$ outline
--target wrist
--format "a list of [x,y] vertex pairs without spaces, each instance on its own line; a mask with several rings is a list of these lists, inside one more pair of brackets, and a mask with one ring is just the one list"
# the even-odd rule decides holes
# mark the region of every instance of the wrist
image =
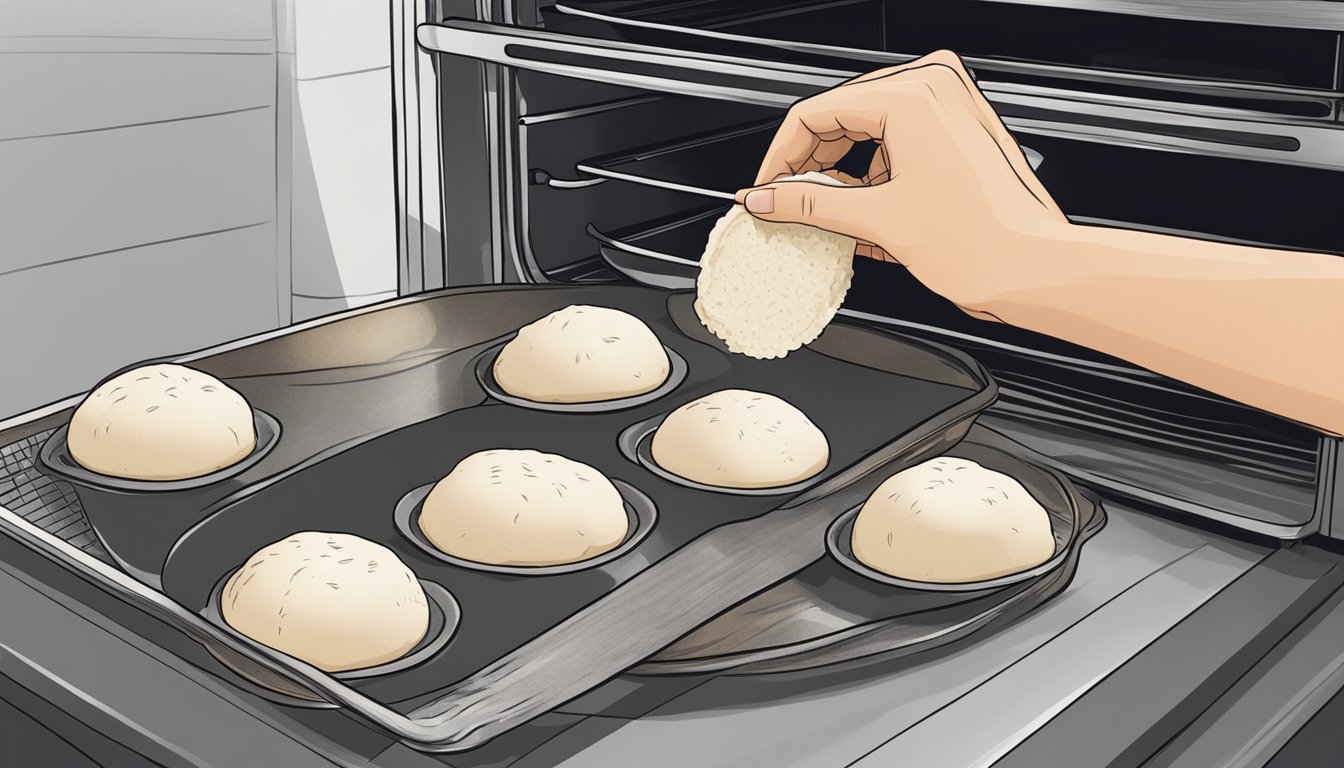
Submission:
[[967,300],[955,302],[964,310],[974,315],[991,317],[1011,324],[1021,324],[1016,316],[1022,309],[1043,302],[1050,291],[1074,282],[1088,249],[1082,246],[1090,234],[1083,231],[1091,228],[1075,225],[1064,219],[1044,218],[1037,220],[1015,223],[998,232],[983,248],[987,258],[980,261],[978,275],[972,282],[979,287]]

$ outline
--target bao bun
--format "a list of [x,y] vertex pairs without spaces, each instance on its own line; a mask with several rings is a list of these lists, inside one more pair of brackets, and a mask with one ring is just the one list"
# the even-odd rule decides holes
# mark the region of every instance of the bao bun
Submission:
[[651,449],[654,460],[664,470],[701,484],[729,488],[754,489],[784,486],[803,481],[824,469],[829,459],[829,444],[821,430],[793,405],[776,396],[747,390],[730,389],[716,392],[682,406],[667,416],[654,434]]
[[494,380],[508,394],[534,402],[557,403],[597,402],[640,395],[656,389],[664,383],[670,373],[670,360],[658,337],[639,319],[623,311],[597,306],[572,305],[552,313],[522,328],[497,356],[493,369]]
[[462,460],[434,487],[423,503],[418,525],[432,544],[447,554],[478,563],[511,566],[545,566],[572,563],[590,559],[618,547],[628,534],[629,522],[622,497],[611,481],[594,468],[558,455],[528,450],[496,450],[479,452]]
[[114,377],[93,390],[77,408],[69,425],[67,442],[72,458],[84,468],[105,475],[136,480],[167,481],[198,477],[226,468],[247,457],[257,446],[252,409],[242,395],[211,375],[180,365],[159,364],[140,367]]
[[423,589],[415,575],[390,549],[355,535],[309,531],[294,534],[257,551],[228,581],[221,596],[223,618],[231,627],[250,638],[328,671],[344,671],[380,665],[401,658],[422,640],[429,626],[429,609]]
[[1045,562],[1054,554],[1055,544],[1047,511],[1013,478],[962,458],[941,456],[895,474],[876,489],[856,516],[851,543],[855,557],[870,567],[894,577],[934,583],[960,583],[985,580],[1015,573]]

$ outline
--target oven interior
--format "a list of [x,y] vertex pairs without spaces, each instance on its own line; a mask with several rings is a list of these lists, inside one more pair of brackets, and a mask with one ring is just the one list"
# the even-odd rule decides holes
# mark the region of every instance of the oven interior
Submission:
[[[1069,128],[1014,131],[1039,162],[1038,174],[1065,213],[1076,222],[1186,233],[1199,237],[1344,253],[1336,201],[1344,168],[1304,162],[1292,150],[1295,138],[1224,129],[1219,148],[1200,141],[1182,150],[1131,137],[1125,121],[1090,115],[1086,102],[1135,105],[1154,117],[1142,130],[1172,138],[1207,137],[1182,123],[1186,115],[1230,116],[1246,125],[1337,127],[1340,63],[1338,33],[967,0],[926,5],[873,0],[789,3],[566,1],[497,8],[493,20],[570,36],[856,72],[879,68],[942,47],[961,52],[987,93],[1045,95],[1050,107],[1004,98],[995,105],[1006,118],[1067,121]],[[688,287],[708,233],[736,190],[751,183],[783,108],[628,87],[448,56],[435,56],[441,88],[444,176],[452,186],[465,170],[457,141],[479,140],[481,115],[496,129],[480,152],[497,159],[494,240],[509,257],[495,271],[505,279],[580,283],[628,280],[613,264],[633,260],[665,286]],[[971,318],[918,283],[900,266],[858,258],[845,312],[960,346],[988,364],[1004,390],[993,413],[1033,439],[1058,447],[1076,473],[1111,489],[1288,539],[1320,526],[1324,472],[1333,471],[1333,444],[1309,429],[1079,347],[1024,330]],[[449,243],[483,227],[479,209],[457,218],[449,204],[444,227]],[[1115,139],[1071,133],[1103,121],[1120,130]],[[836,167],[864,166],[872,147],[860,145]],[[481,114],[459,106],[472,89],[489,99]],[[438,8],[442,19],[473,15],[473,9],[449,2]]]

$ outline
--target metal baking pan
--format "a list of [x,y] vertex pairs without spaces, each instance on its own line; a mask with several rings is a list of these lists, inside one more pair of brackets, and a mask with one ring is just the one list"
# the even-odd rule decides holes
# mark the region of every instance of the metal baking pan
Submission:
[[978,584],[957,584],[958,592],[945,591],[944,586],[913,583],[893,587],[888,577],[868,578],[841,562],[831,538],[858,507],[838,517],[828,532],[828,555],[786,581],[731,609],[634,669],[635,675],[700,674],[708,673],[755,674],[800,670],[872,657],[889,658],[929,650],[1022,615],[1061,592],[1073,578],[1084,543],[1103,528],[1106,515],[1095,499],[1046,464],[1044,457],[998,433],[977,424],[961,441],[941,454],[965,458],[1014,477],[1048,512],[1057,544],[1055,555],[1040,567]]
[[[141,554],[167,596],[196,612],[206,607],[214,584],[259,548],[296,530],[345,530],[390,546],[424,579],[444,584],[463,607],[458,632],[443,651],[410,670],[345,681],[189,616],[174,619],[227,655],[357,713],[423,749],[465,750],[639,663],[687,632],[825,556],[824,531],[835,517],[869,493],[878,474],[916,462],[955,443],[996,394],[993,382],[979,364],[959,352],[842,322],[835,323],[814,343],[782,360],[760,361],[730,354],[696,320],[691,296],[629,287],[568,288],[494,288],[450,292],[382,310],[391,326],[400,311],[431,315],[437,347],[401,361],[303,368],[302,332],[286,339],[292,356],[284,370],[265,371],[264,344],[233,360],[203,360],[201,366],[224,379],[285,424],[287,452],[270,457],[270,471],[196,507],[182,496],[170,529],[183,520],[194,521],[172,546]],[[654,500],[658,520],[637,547],[601,566],[557,575],[521,576],[461,568],[431,557],[396,531],[396,503],[411,490],[435,481],[467,454],[496,446],[560,452],[629,484]],[[521,325],[572,303],[600,304],[634,313],[688,363],[686,381],[660,400],[615,413],[554,413],[496,403],[472,408],[487,398],[469,363]],[[616,439],[623,429],[689,400],[724,387],[760,389],[799,405],[831,438],[832,463],[814,485],[792,497],[725,496],[668,482],[621,455]],[[94,518],[104,540],[125,541],[156,532],[153,518],[107,514]],[[262,374],[238,374],[247,364],[264,368]]]
[[[301,530],[336,530],[363,536],[393,549],[423,578],[445,585],[462,604],[463,622],[449,650],[408,674],[360,682],[361,690],[379,701],[394,702],[421,695],[463,679],[611,590],[614,586],[715,527],[766,514],[788,498],[727,496],[665,480],[623,456],[617,438],[631,423],[726,387],[766,390],[800,407],[830,438],[832,471],[852,464],[929,417],[974,397],[972,391],[812,353],[769,362],[728,354],[680,334],[670,318],[642,317],[688,362],[684,384],[663,400],[616,412],[558,413],[496,403],[460,410],[397,431],[301,467],[225,499],[213,513],[174,544],[161,575],[164,591],[190,608],[204,607],[215,583],[261,547]],[[560,454],[595,467],[606,476],[652,498],[658,520],[638,544],[621,557],[595,567],[544,577],[486,572],[431,555],[398,530],[396,508],[405,495],[438,480],[465,457],[482,449],[530,449]],[[862,403],[899,402],[901,407],[866,407]],[[844,397],[837,396],[836,381],[844,381]],[[499,616],[499,605],[510,605],[509,616]]]

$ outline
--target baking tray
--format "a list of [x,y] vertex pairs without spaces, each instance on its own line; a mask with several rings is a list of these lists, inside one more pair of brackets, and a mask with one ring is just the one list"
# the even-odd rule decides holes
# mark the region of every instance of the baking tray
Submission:
[[[729,354],[696,320],[690,296],[628,287],[474,289],[383,310],[389,314],[414,309],[433,314],[442,339],[443,317],[457,316],[462,344],[433,351],[414,364],[370,363],[349,369],[292,367],[272,374],[230,377],[230,360],[201,363],[284,424],[289,452],[273,457],[268,469],[207,500],[175,497],[176,516],[165,521],[141,515],[91,514],[105,541],[128,541],[148,532],[161,542],[162,527],[184,529],[175,545],[140,555],[167,596],[196,612],[206,607],[213,584],[258,548],[297,530],[345,530],[393,547],[420,577],[446,585],[463,606],[459,631],[445,651],[410,671],[343,682],[317,669],[204,624],[188,622],[192,635],[325,700],[350,708],[423,749],[466,749],[627,669],[724,610],[789,576],[824,554],[823,530],[833,517],[869,492],[876,472],[901,468],[955,443],[996,393],[985,369],[959,352],[844,323],[835,323],[814,344],[779,361],[759,361]],[[648,536],[628,553],[598,567],[558,575],[518,576],[457,567],[428,556],[396,530],[393,509],[406,492],[436,480],[468,453],[501,446],[549,450],[586,462],[650,496],[659,516]],[[590,414],[554,413],[488,402],[471,363],[521,325],[574,302],[621,308],[644,319],[664,343],[688,362],[687,380],[666,398],[624,411]],[[810,487],[792,497],[731,497],[669,483],[621,455],[615,437],[629,425],[725,386],[763,390],[798,404],[832,439],[832,462]],[[417,422],[407,388],[412,381],[441,412]],[[342,411],[316,410],[309,401],[326,393],[323,403],[344,403]],[[363,420],[359,430],[342,431],[341,420]],[[118,499],[123,510],[137,499]]]
[[[834,550],[788,580],[731,609],[629,672],[638,675],[701,674],[760,674],[800,670],[869,658],[884,659],[930,650],[1015,619],[1064,590],[1074,576],[1084,543],[1104,527],[1106,516],[1098,501],[1053,469],[1036,452],[984,426],[974,425],[961,441],[941,454],[965,458],[1014,477],[1048,512],[1057,543],[1055,555],[1043,565],[1018,575],[976,584],[958,584],[956,592],[943,591],[944,584],[898,587],[863,577],[836,560]],[[837,518],[837,525],[857,510],[856,506]],[[838,529],[834,523],[827,537]]]
[[[898,375],[819,354],[790,356],[781,361],[760,361],[723,353],[684,336],[677,338],[671,319],[645,316],[657,334],[687,360],[688,374],[682,385],[663,400],[618,412],[562,413],[495,403],[455,411],[383,436],[315,462],[231,497],[174,545],[161,574],[164,591],[190,608],[203,608],[215,583],[267,544],[302,530],[334,530],[359,535],[392,548],[419,576],[449,588],[462,605],[463,620],[450,650],[416,668],[416,673],[358,682],[358,688],[386,704],[418,696],[465,678],[611,590],[616,585],[715,527],[767,514],[788,496],[745,497],[692,488],[657,476],[621,453],[617,437],[633,423],[726,387],[766,390],[798,406],[830,437],[830,469],[813,478],[809,486],[868,455],[897,435],[907,434],[922,421],[965,400],[971,391]],[[465,457],[480,450],[511,448],[557,453],[589,465],[651,498],[658,518],[638,546],[617,559],[592,568],[544,577],[491,573],[431,556],[397,529],[396,510],[404,495],[438,480]],[[902,407],[856,409],[856,403],[901,402]],[[834,381],[845,380],[845,397],[837,397]],[[500,615],[499,605],[509,605],[508,615]]]

